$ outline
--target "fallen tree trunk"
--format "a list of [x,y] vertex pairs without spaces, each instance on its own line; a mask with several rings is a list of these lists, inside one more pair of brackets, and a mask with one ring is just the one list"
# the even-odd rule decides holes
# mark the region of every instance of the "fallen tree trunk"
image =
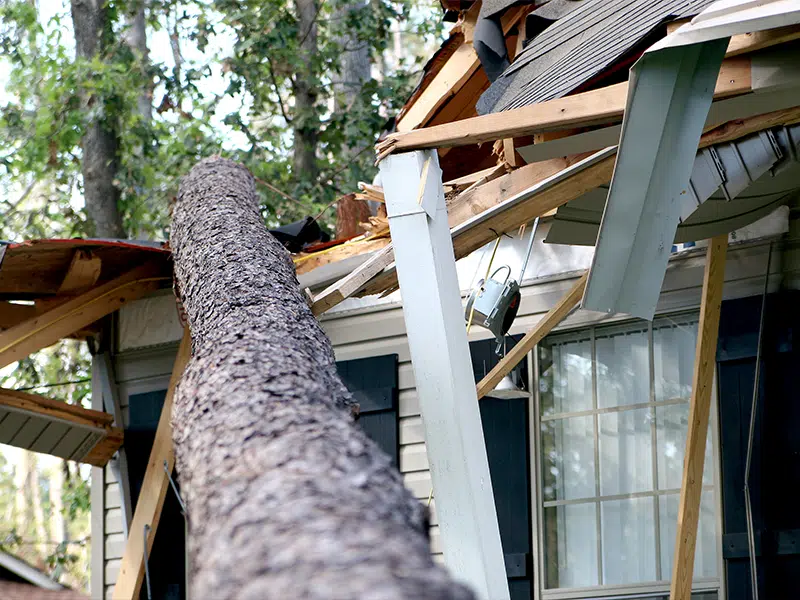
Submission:
[[197,164],[183,181],[173,213],[172,243],[176,277],[193,338],[193,356],[177,389],[173,414],[175,450],[181,487],[188,506],[192,596],[205,598],[318,599],[473,598],[471,593],[434,564],[430,555],[424,507],[404,488],[401,477],[388,458],[354,423],[351,396],[337,376],[332,348],[300,292],[291,260],[283,248],[267,231],[260,216],[253,178],[244,168],[226,159],[212,158]]

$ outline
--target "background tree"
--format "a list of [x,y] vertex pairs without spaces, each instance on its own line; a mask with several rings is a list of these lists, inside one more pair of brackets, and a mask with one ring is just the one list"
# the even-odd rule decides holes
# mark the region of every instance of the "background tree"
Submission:
[[[333,200],[375,174],[370,150],[377,135],[406,99],[421,66],[441,40],[440,8],[435,0],[56,0],[49,2],[0,0],[0,240],[86,236],[166,240],[169,235],[169,202],[177,193],[177,182],[200,158],[219,153],[244,163],[264,185],[258,187],[261,215],[270,227],[321,213]],[[75,587],[88,587],[89,469],[40,457],[34,463],[13,448],[0,450],[0,546],[19,554]],[[89,356],[85,347],[66,341],[0,373],[0,385],[37,392],[89,407]],[[322,225],[333,230],[334,210],[322,215]]]

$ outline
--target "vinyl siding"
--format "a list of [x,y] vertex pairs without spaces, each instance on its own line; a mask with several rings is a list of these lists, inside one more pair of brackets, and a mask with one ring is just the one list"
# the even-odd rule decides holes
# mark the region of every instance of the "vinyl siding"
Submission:
[[[376,309],[363,308],[348,310],[345,304],[323,317],[322,324],[333,345],[337,360],[348,360],[390,354],[398,354],[400,469],[407,487],[422,502],[427,503],[432,487],[425,446],[425,433],[416,392],[402,310],[398,304],[383,305]],[[166,388],[177,348],[177,342],[155,347],[125,351],[115,356],[115,367],[122,405],[127,418],[127,399],[132,394]],[[702,248],[671,261],[658,306],[659,312],[696,308],[699,304],[705,258]],[[761,294],[768,244],[733,245],[728,253],[724,299]],[[523,287],[520,312],[511,330],[512,334],[525,333],[559,300],[574,283],[580,273],[572,272],[535,281]],[[107,592],[115,582],[123,549],[119,492],[109,468],[105,472],[103,519],[104,586]],[[776,287],[780,279],[784,287],[800,288],[800,222],[795,215],[788,238],[781,251],[774,253],[771,284]],[[562,330],[617,319],[596,313],[571,315],[558,329]],[[434,498],[431,504],[431,549],[437,561],[443,561]],[[470,341],[490,338],[489,332],[473,327]]]

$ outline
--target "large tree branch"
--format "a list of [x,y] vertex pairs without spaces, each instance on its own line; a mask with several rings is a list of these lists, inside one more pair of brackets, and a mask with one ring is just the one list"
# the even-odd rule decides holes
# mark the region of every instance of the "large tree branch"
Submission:
[[176,393],[173,417],[177,463],[190,517],[191,578],[194,595],[223,600],[229,598],[383,599],[467,599],[473,596],[435,565],[430,555],[423,508],[404,487],[401,476],[386,457],[351,420],[351,396],[337,376],[332,348],[300,292],[289,255],[262,225],[253,177],[242,167],[219,157],[200,162],[183,181],[174,210],[172,239],[176,275],[192,333],[194,353]]

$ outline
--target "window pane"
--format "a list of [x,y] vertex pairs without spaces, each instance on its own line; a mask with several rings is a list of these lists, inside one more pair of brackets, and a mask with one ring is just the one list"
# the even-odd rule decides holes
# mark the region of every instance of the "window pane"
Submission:
[[651,408],[643,408],[599,415],[601,495],[614,495],[645,491],[651,491],[653,487],[653,476],[651,422]]
[[544,484],[543,495],[545,500],[559,500],[595,497],[594,430],[592,416],[585,416],[543,421],[541,425],[542,431],[542,457]]
[[654,357],[655,400],[660,401],[678,398],[689,399],[691,395],[691,389],[697,332],[697,322],[684,324],[660,326],[653,331]]
[[591,503],[546,508],[544,511],[546,587],[551,588],[558,588],[592,586],[598,584],[597,567],[597,538],[596,505]]
[[656,580],[655,531],[654,502],[652,497],[607,501],[601,502],[603,569],[604,584],[617,584],[652,581]]
[[546,342],[540,346],[540,386],[541,408],[543,416],[559,413],[587,410],[593,408],[592,389],[591,344],[589,340],[584,340],[554,344],[548,347]]
[[648,402],[650,401],[650,382],[648,340],[647,330],[609,336],[597,336],[596,341],[597,373],[598,383],[598,406],[601,408]]
[[[658,478],[659,489],[680,489],[682,480],[683,462],[688,425],[689,407],[688,403],[656,407]],[[709,421],[709,429],[707,433],[703,481],[704,485],[713,485],[712,474],[712,456],[711,425]]]
[[[694,578],[713,577],[717,576],[717,563],[716,522],[714,516],[714,492],[704,490],[701,497],[700,513],[698,527],[694,567]],[[676,536],[676,527],[678,515],[679,493],[660,496],[659,509],[662,577],[665,581],[671,578]]]

